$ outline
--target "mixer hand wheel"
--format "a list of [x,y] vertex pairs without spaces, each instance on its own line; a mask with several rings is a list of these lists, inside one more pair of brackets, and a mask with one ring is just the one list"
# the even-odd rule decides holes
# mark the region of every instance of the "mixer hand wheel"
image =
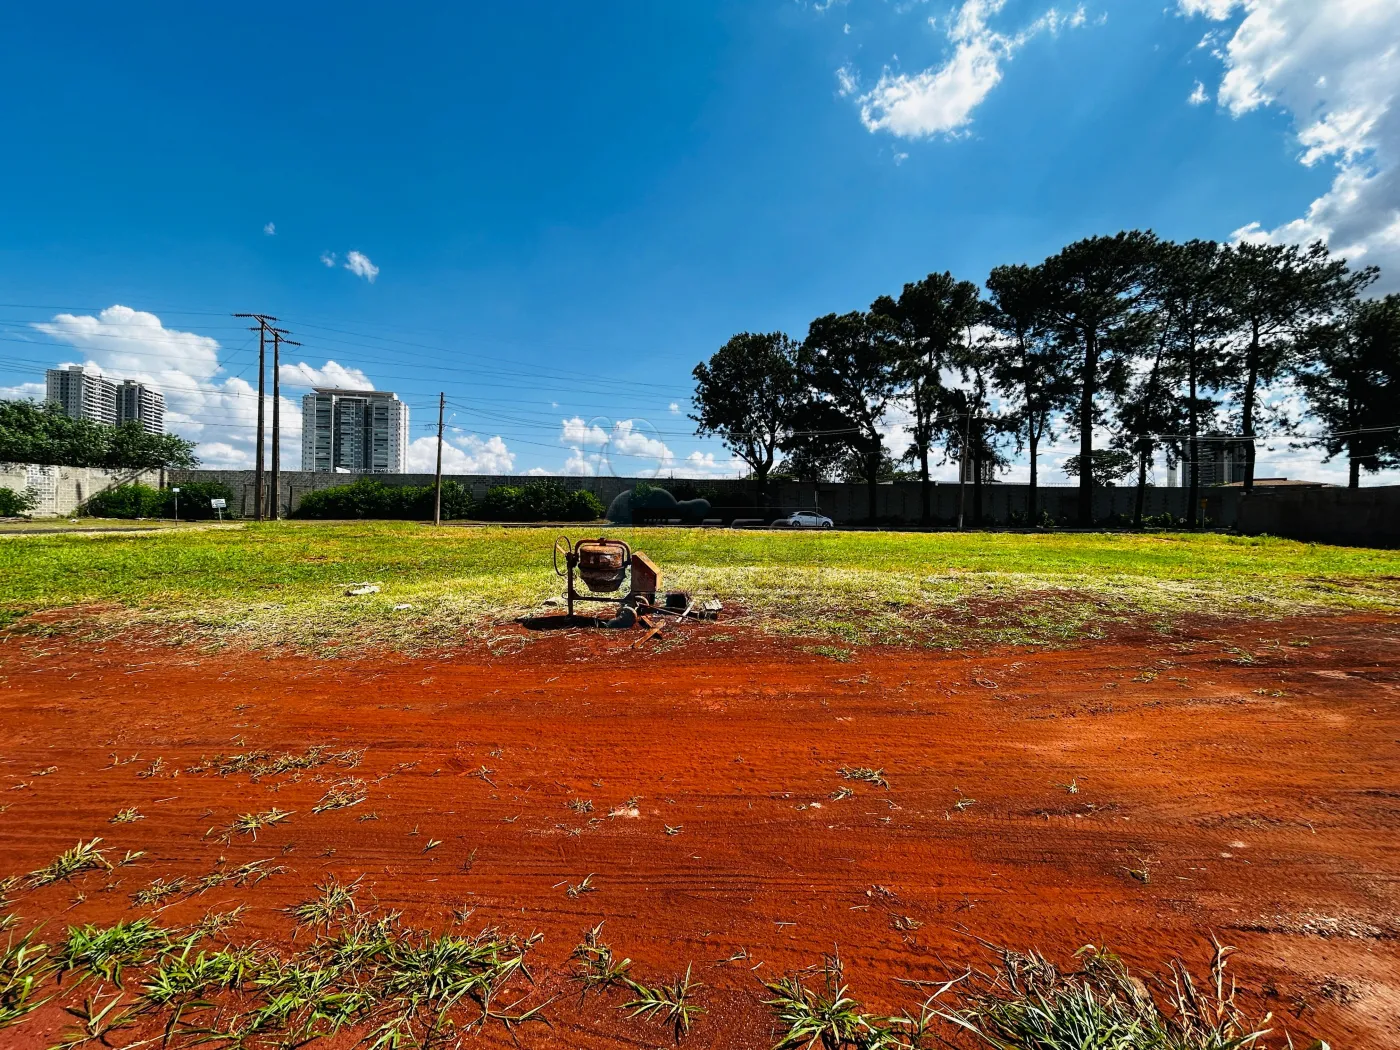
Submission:
[[[567,563],[568,558],[573,552],[573,547],[568,537],[561,535],[556,539],[553,550],[553,564],[556,574],[562,578],[568,576]],[[565,564],[561,568],[561,551],[563,556]]]

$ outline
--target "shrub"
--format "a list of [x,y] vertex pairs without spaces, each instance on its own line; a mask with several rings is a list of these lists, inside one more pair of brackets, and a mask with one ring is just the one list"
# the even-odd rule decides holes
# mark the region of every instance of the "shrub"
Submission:
[[82,508],[82,513],[87,516],[132,519],[161,517],[165,512],[166,501],[170,493],[142,484],[122,485],[97,493],[87,500]]
[[37,506],[39,499],[38,493],[31,489],[27,489],[23,491],[0,487],[0,517],[13,517],[25,514]]
[[605,509],[594,493],[584,490],[570,490],[558,481],[550,479],[530,482],[522,486],[499,486],[491,488],[475,507],[474,515],[482,520],[499,521],[592,521],[602,517]]
[[[211,505],[211,501],[216,498],[224,499],[227,505],[222,514],[225,519],[233,517],[233,493],[227,485],[217,482],[186,482],[179,485],[180,491],[178,501],[179,517],[183,520],[215,520],[219,515]],[[167,489],[165,494],[167,498],[161,513],[165,516],[173,516],[175,509],[175,495]]]
[[302,518],[331,519],[347,519],[362,518],[383,519],[422,518],[431,516],[432,487],[390,486],[372,478],[362,478],[350,484],[312,491],[304,496],[292,516]]

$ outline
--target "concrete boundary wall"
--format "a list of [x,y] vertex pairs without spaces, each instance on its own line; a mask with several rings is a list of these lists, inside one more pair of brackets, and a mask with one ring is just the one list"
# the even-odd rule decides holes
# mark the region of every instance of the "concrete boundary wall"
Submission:
[[[864,483],[771,483],[769,503],[775,518],[780,512],[816,507],[841,524],[867,521],[868,497]],[[619,494],[640,482],[663,486],[693,486],[732,493],[735,505],[751,505],[755,499],[753,483],[745,480],[673,479],[559,476],[551,478],[569,488],[592,491],[606,505]],[[431,486],[432,474],[334,474],[284,470],[280,477],[279,503],[284,516],[297,507],[307,492],[350,484],[365,476],[389,485]],[[250,470],[170,471],[171,482],[221,482],[233,492],[232,508],[243,516],[251,516],[254,509],[254,472]],[[883,519],[915,523],[920,519],[921,495],[918,481],[877,485],[877,515]],[[985,524],[1009,524],[1013,513],[1024,513],[1028,485],[999,483],[983,485],[983,508]],[[1078,488],[1070,486],[1038,487],[1038,510],[1048,511],[1057,522],[1073,524],[1077,517]],[[1236,521],[1241,489],[1209,488],[1201,491],[1207,518],[1216,526],[1231,527]],[[1115,514],[1131,518],[1136,492],[1131,486],[1095,490],[1094,516],[1099,522]],[[1153,515],[1169,512],[1180,519],[1186,516],[1187,489],[1151,487],[1146,490],[1145,513]],[[480,497],[492,486],[524,484],[536,478],[517,475],[444,475]],[[960,486],[953,482],[933,485],[933,515],[940,524],[957,519]],[[973,486],[966,487],[966,521],[973,523],[974,503]]]
[[39,494],[39,505],[30,513],[35,517],[67,517],[75,515],[84,502],[100,492],[125,484],[138,482],[155,487],[161,483],[161,474],[158,470],[140,471],[34,464],[0,464],[0,486],[22,492],[31,488]]
[[1242,502],[1238,530],[1249,535],[1266,534],[1313,542],[1376,547],[1400,547],[1400,486],[1376,486],[1364,488],[1259,489]]

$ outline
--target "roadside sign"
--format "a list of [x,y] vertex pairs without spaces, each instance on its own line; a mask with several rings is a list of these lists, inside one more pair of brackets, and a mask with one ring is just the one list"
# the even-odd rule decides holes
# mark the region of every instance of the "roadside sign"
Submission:
[[211,498],[210,503],[212,508],[221,510],[227,508],[227,501],[223,498]]

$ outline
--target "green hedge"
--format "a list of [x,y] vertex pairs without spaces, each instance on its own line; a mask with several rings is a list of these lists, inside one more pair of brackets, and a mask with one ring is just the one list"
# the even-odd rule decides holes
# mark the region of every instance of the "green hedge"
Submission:
[[[469,491],[454,481],[446,480],[442,489],[442,515],[444,519],[506,521],[592,521],[602,517],[605,508],[592,492],[570,490],[553,480],[529,482],[521,486],[500,486],[491,488],[480,501],[473,499]],[[427,520],[433,517],[433,486],[391,486],[371,478],[363,478],[351,484],[314,491],[304,496],[292,516],[300,518],[329,519],[394,519]]]
[[[168,488],[158,489],[138,483],[120,486],[100,492],[86,501],[82,513],[88,516],[131,519],[138,518],[171,518],[175,516],[176,504],[175,494]],[[212,482],[181,483],[178,504],[180,520],[208,520],[219,516],[210,503],[213,498],[222,498],[232,505],[233,495],[227,485]],[[231,509],[224,509],[223,518],[233,517]]]

